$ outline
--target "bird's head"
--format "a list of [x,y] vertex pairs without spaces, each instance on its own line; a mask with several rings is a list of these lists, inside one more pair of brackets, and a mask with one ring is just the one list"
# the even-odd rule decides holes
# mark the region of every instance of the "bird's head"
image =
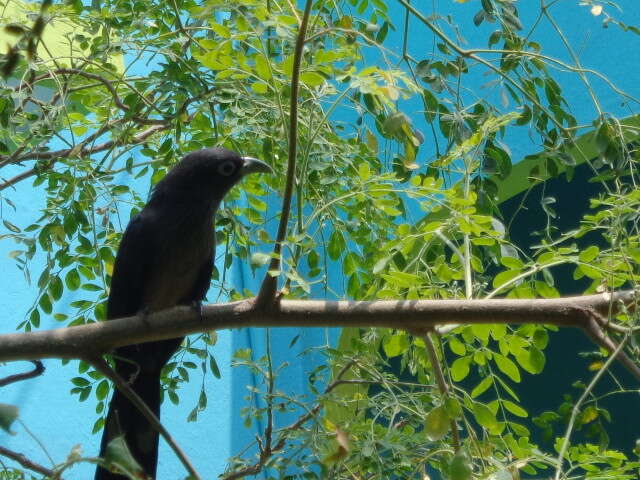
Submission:
[[273,173],[272,169],[265,163],[254,158],[242,156],[235,152],[220,147],[197,150],[188,154],[156,185],[153,196],[168,194],[211,196],[213,200],[219,200],[237,183],[245,176],[252,173]]

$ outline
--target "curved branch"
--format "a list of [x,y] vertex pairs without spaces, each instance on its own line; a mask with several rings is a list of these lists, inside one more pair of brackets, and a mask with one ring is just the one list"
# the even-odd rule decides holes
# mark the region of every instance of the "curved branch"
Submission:
[[0,387],[3,387],[12,383],[36,377],[42,374],[45,370],[45,368],[41,361],[37,360],[30,361],[34,364],[34,368],[28,372],[18,374],[10,375],[4,378],[0,379]]

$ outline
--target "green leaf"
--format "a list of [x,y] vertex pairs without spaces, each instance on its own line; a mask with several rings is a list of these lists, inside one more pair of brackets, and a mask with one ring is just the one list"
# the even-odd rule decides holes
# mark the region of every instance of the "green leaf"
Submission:
[[500,259],[500,261],[502,265],[512,270],[519,270],[523,268],[524,266],[523,262],[518,258],[510,257],[505,256]]
[[221,376],[217,363],[215,359],[211,354],[209,357],[209,366],[211,371],[214,376],[215,377],[219,379]]
[[3,220],[3,224],[4,224],[6,228],[12,232],[16,233],[20,233],[21,230],[15,225],[7,220]]
[[508,358],[498,353],[494,353],[494,360],[500,371],[501,371],[514,381],[519,383],[521,380],[520,372],[516,364]]
[[546,361],[544,353],[535,346],[532,345],[529,349],[524,351],[516,357],[516,359],[523,369],[532,374],[538,374],[543,371]]
[[474,403],[473,408],[473,414],[477,422],[482,426],[489,430],[492,430],[498,427],[498,423],[494,413],[492,411],[487,405],[480,403]]
[[528,412],[524,409],[518,405],[508,400],[502,400],[502,404],[506,410],[519,417],[523,418],[528,417]]
[[451,366],[451,374],[454,381],[460,381],[467,377],[469,373],[470,369],[470,365],[472,358],[471,356],[467,356],[456,359]]
[[449,480],[470,480],[473,478],[472,471],[472,465],[468,455],[463,450],[459,450],[454,456],[451,461],[449,465]]
[[16,406],[8,404],[0,403],[0,428],[8,433],[12,433],[10,429],[12,424],[19,415],[19,410]]
[[384,257],[377,261],[373,268],[372,272],[373,274],[377,274],[384,270],[393,257],[390,256],[386,256],[388,257]]
[[425,418],[424,429],[427,436],[431,441],[436,441],[444,437],[448,432],[450,428],[450,419],[446,409],[442,405],[432,409]]
[[201,409],[205,409],[207,406],[207,396],[205,391],[203,390],[201,390],[198,402],[198,407]]
[[255,82],[251,84],[251,87],[253,91],[259,94],[265,94],[268,92],[269,88],[267,84],[263,82]]
[[325,78],[320,74],[316,72],[308,71],[307,72],[303,72],[300,76],[301,81],[308,86],[315,87],[321,85],[325,82]]
[[62,296],[64,288],[59,276],[56,275],[51,277],[48,289],[48,291],[54,300],[59,300]]
[[116,437],[108,443],[105,450],[104,461],[110,466],[116,467],[135,478],[144,478],[144,471],[132,455],[126,443],[124,435]]
[[40,298],[38,304],[44,313],[49,314],[53,313],[52,312],[52,305],[48,294],[44,293]]
[[336,230],[331,234],[327,248],[327,252],[329,256],[332,260],[337,260],[343,254],[346,249],[346,244],[342,233]]
[[471,392],[470,397],[475,398],[479,396],[483,393],[493,384],[492,377],[488,376],[483,379]]
[[451,396],[447,396],[444,402],[444,406],[447,412],[448,416],[452,419],[460,417],[462,414],[462,408],[458,399]]
[[533,342],[536,347],[542,350],[547,346],[549,339],[548,333],[546,329],[542,328],[538,328],[534,333],[533,338]]
[[98,385],[96,389],[96,398],[99,400],[103,400],[107,395],[109,391],[109,383],[107,380],[103,379]]
[[459,356],[462,356],[466,354],[466,348],[464,344],[456,336],[452,336],[451,338],[450,336],[448,343],[449,347],[453,353]]
[[602,272],[586,264],[581,264],[577,267],[576,271],[581,273],[590,278],[594,280],[598,280],[602,278]]
[[255,59],[255,68],[256,72],[260,78],[267,81],[271,79],[271,73],[269,67],[268,62],[264,55],[258,54]]
[[408,350],[410,343],[408,335],[404,333],[397,333],[386,337],[383,343],[383,348],[386,355],[390,358],[400,355],[404,353]]
[[506,270],[508,271],[501,272],[496,275],[493,280],[493,289],[497,288],[505,284],[510,281],[521,273],[519,270]]
[[579,259],[581,262],[588,263],[592,261],[599,255],[600,251],[598,247],[594,245],[589,247],[582,251],[579,255]]
[[423,282],[422,278],[418,275],[398,271],[394,271],[387,274],[380,275],[390,284],[399,287],[403,288],[407,288],[421,285]]
[[490,324],[474,324],[470,326],[470,328],[473,334],[481,341],[483,345],[487,345],[488,343],[492,328]]
[[213,22],[209,22],[211,29],[218,35],[223,38],[230,38],[231,34],[231,30],[226,26],[216,21],[215,22],[211,21]]
[[358,167],[358,175],[359,177],[363,182],[368,180],[371,176],[371,169],[369,163],[365,162],[361,162]]
[[179,405],[179,397],[175,391],[170,389],[166,391],[169,397],[169,400],[175,405]]
[[84,387],[90,385],[90,381],[83,377],[75,377],[71,379],[71,382],[75,385],[79,387]]
[[352,252],[348,252],[345,256],[343,262],[343,273],[347,276],[351,275],[357,271],[360,264],[360,260],[357,254]]
[[73,269],[66,274],[65,279],[65,284],[69,290],[77,290],[80,286],[81,281],[77,270]]

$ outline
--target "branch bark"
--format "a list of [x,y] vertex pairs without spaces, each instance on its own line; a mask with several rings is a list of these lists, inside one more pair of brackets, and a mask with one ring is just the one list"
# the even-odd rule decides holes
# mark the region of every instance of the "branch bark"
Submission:
[[381,327],[423,331],[445,324],[474,324],[503,323],[518,324],[537,323],[580,328],[586,331],[594,328],[594,317],[599,316],[604,319],[620,310],[623,305],[631,305],[635,298],[635,291],[628,290],[612,293],[550,299],[431,300],[332,301],[310,300],[282,300],[268,309],[260,308],[255,298],[229,303],[203,306],[202,315],[189,306],[177,307],[144,316],[134,316],[67,328],[0,335],[0,361],[29,360],[48,358],[93,358],[116,347],[183,336],[203,331],[247,327]]
[[47,477],[52,477],[55,473],[53,470],[45,467],[32,461],[23,454],[15,452],[4,447],[0,446],[0,455],[7,457],[21,465],[23,467],[41,474]]

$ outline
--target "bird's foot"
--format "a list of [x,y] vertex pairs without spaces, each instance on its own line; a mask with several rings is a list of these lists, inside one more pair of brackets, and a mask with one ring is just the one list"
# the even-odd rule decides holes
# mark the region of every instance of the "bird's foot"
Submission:
[[148,320],[148,318],[151,312],[150,311],[148,307],[144,307],[144,308],[140,310],[138,314],[141,318],[144,324],[149,328],[151,328],[151,324]]
[[204,318],[203,305],[201,300],[195,300],[191,302],[191,307],[194,311],[198,313],[199,318],[201,322],[204,322]]

